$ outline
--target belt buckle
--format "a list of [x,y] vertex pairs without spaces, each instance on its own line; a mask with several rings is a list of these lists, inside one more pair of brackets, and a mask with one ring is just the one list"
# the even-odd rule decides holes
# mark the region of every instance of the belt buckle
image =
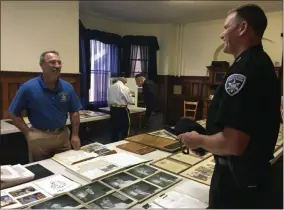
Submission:
[[59,132],[59,128],[56,128],[54,131],[55,133]]

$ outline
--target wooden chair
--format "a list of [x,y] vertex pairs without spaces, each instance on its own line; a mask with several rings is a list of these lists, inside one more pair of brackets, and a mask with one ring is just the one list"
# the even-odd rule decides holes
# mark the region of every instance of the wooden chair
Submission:
[[[196,115],[198,106],[198,102],[186,101],[184,101],[184,117],[186,117],[187,118],[195,121],[196,119]],[[192,115],[188,115],[188,113],[192,113]]]

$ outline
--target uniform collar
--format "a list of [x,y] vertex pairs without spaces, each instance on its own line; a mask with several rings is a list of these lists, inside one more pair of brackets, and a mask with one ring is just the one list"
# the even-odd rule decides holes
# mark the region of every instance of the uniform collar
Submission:
[[44,82],[43,78],[42,77],[43,75],[42,74],[37,78],[38,80],[40,85],[43,89],[47,89],[55,92],[59,92],[61,89],[60,79],[58,77],[55,90],[53,90],[49,89],[45,83]]
[[234,62],[234,63],[238,63],[242,58],[244,56],[252,52],[257,51],[263,50],[263,48],[262,44],[259,44],[255,45],[249,48],[244,51],[238,56],[237,57]]

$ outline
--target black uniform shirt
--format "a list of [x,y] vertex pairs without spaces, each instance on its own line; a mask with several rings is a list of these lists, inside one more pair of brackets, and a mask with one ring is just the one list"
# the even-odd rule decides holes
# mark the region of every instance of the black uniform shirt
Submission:
[[148,116],[153,112],[155,112],[162,111],[161,106],[160,96],[158,94],[158,88],[156,84],[152,81],[147,79],[145,79],[143,84],[142,87],[142,92],[144,97],[144,101],[146,108],[146,115],[148,115]]
[[206,125],[208,135],[212,135],[217,133],[223,131],[224,127],[230,127],[241,131],[249,135],[250,139],[248,146],[242,156],[238,157],[233,157],[238,163],[245,164],[249,169],[261,168],[263,164],[267,164],[273,156],[274,149],[278,135],[280,122],[279,118],[280,112],[280,93],[277,84],[277,79],[272,61],[264,51],[262,45],[256,45],[243,52],[240,56],[238,56],[225,77],[223,83],[219,86],[209,107],[208,112],[208,116]]

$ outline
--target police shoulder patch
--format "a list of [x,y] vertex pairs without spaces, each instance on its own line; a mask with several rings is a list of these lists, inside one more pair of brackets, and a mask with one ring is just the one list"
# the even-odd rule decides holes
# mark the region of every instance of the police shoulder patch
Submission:
[[243,87],[246,81],[246,76],[245,76],[241,74],[231,74],[227,79],[225,85],[225,89],[227,93],[231,96],[238,94]]

